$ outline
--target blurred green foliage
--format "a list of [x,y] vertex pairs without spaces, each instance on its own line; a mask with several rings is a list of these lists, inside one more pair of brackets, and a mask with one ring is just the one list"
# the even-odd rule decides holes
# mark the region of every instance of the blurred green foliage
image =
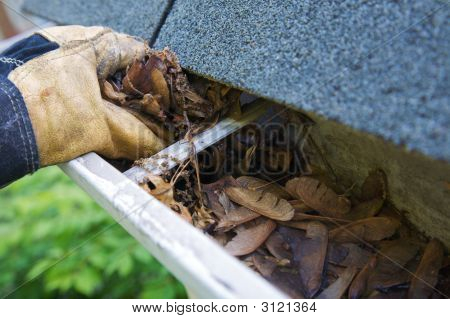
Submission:
[[25,177],[0,191],[0,297],[17,298],[181,298],[187,297],[184,288],[119,225],[63,173],[56,166],[40,170],[32,176]]

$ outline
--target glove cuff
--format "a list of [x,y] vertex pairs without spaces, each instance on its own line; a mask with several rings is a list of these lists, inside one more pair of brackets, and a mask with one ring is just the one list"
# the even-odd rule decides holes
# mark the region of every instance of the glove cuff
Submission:
[[59,47],[58,44],[49,41],[39,35],[34,35],[16,43],[6,50],[0,56],[0,153],[1,157],[0,164],[0,187],[1,187],[27,174],[36,171],[40,165],[39,160],[38,149],[28,111],[23,98],[19,90],[8,78],[10,72],[32,59]]

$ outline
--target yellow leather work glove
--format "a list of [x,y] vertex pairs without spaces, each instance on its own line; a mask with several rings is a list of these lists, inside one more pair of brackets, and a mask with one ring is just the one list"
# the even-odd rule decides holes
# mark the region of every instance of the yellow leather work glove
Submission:
[[49,41],[56,42],[59,47],[27,61],[9,72],[8,78],[20,91],[29,114],[38,149],[40,167],[67,161],[83,154],[93,151],[108,158],[126,158],[132,160],[156,153],[164,147],[164,142],[160,139],[140,121],[126,111],[102,99],[99,83],[119,69],[124,69],[133,59],[144,56],[144,44],[132,37],[101,27],[63,26],[45,29],[38,33]]

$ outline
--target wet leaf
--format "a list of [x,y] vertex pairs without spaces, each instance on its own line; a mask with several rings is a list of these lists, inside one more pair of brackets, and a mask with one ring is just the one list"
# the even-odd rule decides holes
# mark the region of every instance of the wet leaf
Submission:
[[442,244],[436,239],[432,239],[426,247],[419,265],[412,278],[410,288],[408,292],[408,298],[412,298],[416,299],[421,298],[429,298],[433,293],[435,285],[437,284],[439,271],[443,262],[444,254],[444,249]]
[[345,293],[357,272],[357,268],[352,266],[347,267],[343,274],[332,284],[320,293],[317,299],[340,299]]
[[348,224],[337,228],[330,231],[330,240],[343,243],[348,242],[356,243],[378,241],[392,236],[400,225],[399,221],[388,217],[371,217]]
[[259,191],[260,190],[251,190],[240,187],[229,187],[225,189],[225,193],[229,196],[231,200],[256,212],[272,219],[279,220],[290,220],[294,214],[294,210],[290,204],[286,200],[277,198],[276,196],[271,193]]
[[272,232],[276,227],[276,223],[269,219],[261,217],[256,220],[251,221],[245,225],[241,225],[240,227],[236,228],[236,235],[231,241],[226,244],[225,249],[231,254],[235,256],[240,256],[248,254],[253,252],[269,237]]
[[241,176],[236,179],[239,184],[243,187],[252,190],[257,190],[262,191],[269,192],[273,194],[279,198],[286,199],[290,199],[291,195],[281,186],[276,183],[263,180],[255,177],[249,176]]
[[330,188],[318,180],[310,177],[300,177],[289,180],[286,184],[286,190],[294,197],[302,200],[305,204],[318,211],[324,215],[330,217],[341,217],[349,212],[351,206],[350,201],[346,198],[338,195]]

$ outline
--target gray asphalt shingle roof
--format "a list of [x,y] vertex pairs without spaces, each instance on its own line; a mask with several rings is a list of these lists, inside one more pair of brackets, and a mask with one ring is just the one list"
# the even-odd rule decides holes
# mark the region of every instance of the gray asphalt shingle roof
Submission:
[[25,11],[30,12],[61,24],[76,24],[89,26],[96,25],[103,25],[114,29],[118,31],[150,39],[158,28],[161,19],[171,0],[129,1],[105,0],[25,0],[24,7]]
[[[450,4],[445,0],[311,1],[258,0],[246,1],[242,0],[226,1],[176,0],[158,35],[155,47],[169,46],[177,53],[183,66],[193,71],[307,111],[313,112],[376,135],[439,159],[450,161]],[[155,24],[150,9],[159,2],[161,15],[162,1],[135,1],[126,5],[130,13],[124,18],[124,4],[111,1],[108,12],[92,9],[79,11],[69,10],[67,6],[57,5],[55,0],[28,0],[28,8],[43,16],[49,9],[41,3],[52,3],[49,18],[65,23],[105,24],[119,30],[150,38]],[[101,1],[74,1],[80,9],[84,5],[92,7]]]

